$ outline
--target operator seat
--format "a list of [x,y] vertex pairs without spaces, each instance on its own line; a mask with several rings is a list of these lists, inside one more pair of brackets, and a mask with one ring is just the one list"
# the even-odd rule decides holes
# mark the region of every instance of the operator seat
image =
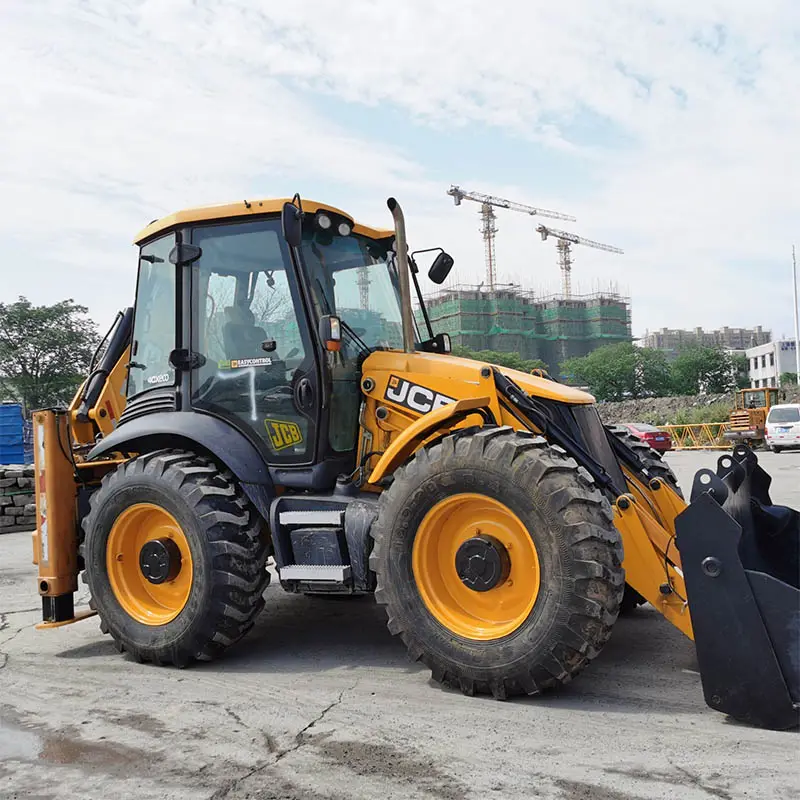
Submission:
[[265,355],[260,345],[268,338],[265,329],[255,325],[253,313],[250,309],[238,306],[230,306],[225,308],[226,321],[222,330],[226,357],[230,359],[255,358]]

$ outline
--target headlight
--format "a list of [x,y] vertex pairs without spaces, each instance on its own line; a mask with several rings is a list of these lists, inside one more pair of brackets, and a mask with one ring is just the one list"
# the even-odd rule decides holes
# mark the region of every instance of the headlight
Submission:
[[339,236],[340,235],[344,237],[350,235],[352,229],[350,225],[345,222],[341,222],[338,227]]
[[316,224],[320,229],[325,231],[329,230],[332,226],[332,220],[327,214],[321,213],[316,216]]

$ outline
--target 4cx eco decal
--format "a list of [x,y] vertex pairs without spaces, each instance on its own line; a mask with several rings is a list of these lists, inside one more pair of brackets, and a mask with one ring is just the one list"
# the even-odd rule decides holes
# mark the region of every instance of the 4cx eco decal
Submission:
[[264,422],[271,446],[273,450],[278,451],[302,443],[303,439],[302,433],[298,424],[294,422],[267,418]]
[[456,401],[455,399],[432,390],[426,387],[412,383],[397,376],[391,375],[384,395],[385,399],[419,413],[425,413]]

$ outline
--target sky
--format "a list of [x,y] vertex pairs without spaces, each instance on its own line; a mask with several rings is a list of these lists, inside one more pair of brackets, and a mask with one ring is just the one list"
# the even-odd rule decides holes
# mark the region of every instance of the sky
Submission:
[[[574,292],[616,288],[631,298],[634,335],[663,327],[765,326],[776,336],[792,333],[791,243],[800,243],[800,6],[795,0],[571,0],[562,4],[537,0],[422,0],[283,3],[265,0],[4,0],[0,10],[0,303],[25,295],[38,305],[72,297],[104,328],[133,297],[136,261],[132,238],[151,220],[184,207],[294,194],[334,204],[369,225],[391,227],[386,198],[395,195],[405,209],[409,238],[415,248],[442,246],[455,257],[454,281],[477,285],[485,276],[477,205],[466,201],[458,208],[446,193],[451,184],[570,214],[578,221],[550,224],[624,249],[624,256],[576,246],[573,271]],[[554,292],[561,282],[553,241],[541,242],[535,217],[499,210],[496,248],[498,280]]]

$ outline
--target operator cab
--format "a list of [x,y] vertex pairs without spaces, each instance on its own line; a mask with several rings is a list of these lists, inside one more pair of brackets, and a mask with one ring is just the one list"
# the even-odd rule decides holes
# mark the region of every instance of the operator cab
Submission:
[[[402,298],[395,259],[393,231],[365,228],[335,209],[306,202],[303,214],[297,206],[290,206],[300,221],[293,236],[286,235],[282,203],[271,202],[271,213],[246,215],[243,208],[229,218],[189,221],[181,225],[156,225],[160,230],[142,240],[128,387],[128,417],[139,407],[164,410],[159,397],[175,403],[174,410],[202,412],[227,421],[251,439],[268,465],[281,468],[281,481],[290,486],[292,470],[309,489],[330,486],[339,474],[353,470],[361,399],[359,381],[361,362],[372,350],[403,348]],[[336,343],[324,341],[324,329],[332,320],[339,333]],[[447,257],[434,263],[445,276],[453,261]]]

